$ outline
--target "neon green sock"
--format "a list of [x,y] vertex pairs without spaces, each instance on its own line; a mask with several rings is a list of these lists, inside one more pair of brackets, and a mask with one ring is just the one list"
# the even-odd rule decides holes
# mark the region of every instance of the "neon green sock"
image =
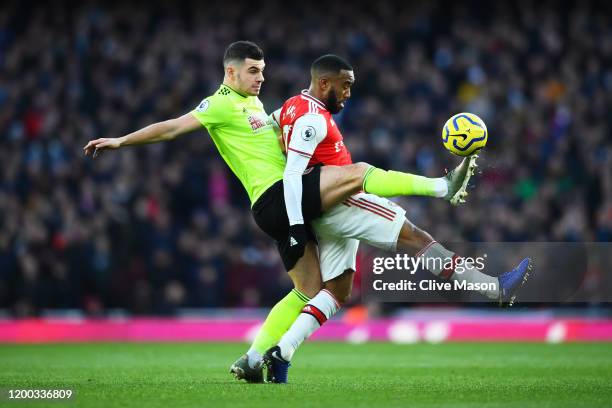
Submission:
[[387,171],[374,167],[370,167],[364,177],[363,188],[365,192],[377,195],[381,197],[414,196],[444,197],[448,189],[445,178],[429,178],[413,174],[394,171]]
[[310,299],[296,289],[294,289],[277,303],[271,310],[256,336],[251,346],[250,350],[254,350],[262,355],[271,347],[278,343],[284,333],[288,330],[299,315],[302,309]]

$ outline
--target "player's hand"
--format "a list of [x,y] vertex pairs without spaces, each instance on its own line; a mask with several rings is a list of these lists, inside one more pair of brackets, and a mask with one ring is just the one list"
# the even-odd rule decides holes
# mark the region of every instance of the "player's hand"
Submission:
[[99,156],[103,150],[110,149],[116,149],[120,147],[120,138],[100,138],[98,139],[89,141],[84,148],[85,154],[86,155],[92,154],[94,159]]
[[306,229],[304,224],[297,224],[293,225],[289,225],[289,229],[288,244],[287,251],[291,258],[297,262],[304,254],[307,241],[307,236]]

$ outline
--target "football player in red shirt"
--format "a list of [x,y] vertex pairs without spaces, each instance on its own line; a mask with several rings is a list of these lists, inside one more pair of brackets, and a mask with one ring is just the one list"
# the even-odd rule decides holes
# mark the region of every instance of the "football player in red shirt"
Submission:
[[[514,269],[496,277],[484,274],[473,265],[465,267],[463,273],[455,272],[458,255],[445,248],[430,235],[407,220],[403,209],[387,199],[376,195],[390,196],[380,175],[389,180],[389,173],[372,167],[364,178],[364,190],[324,213],[322,217],[311,222],[317,239],[323,287],[319,293],[310,300],[296,320],[277,345],[268,350],[264,358],[271,380],[275,382],[287,382],[287,372],[291,358],[299,345],[329,318],[335,314],[350,295],[355,267],[358,242],[362,241],[379,248],[391,251],[401,248],[417,258],[452,260],[450,268],[447,262],[430,262],[424,263],[433,274],[443,279],[483,284],[480,293],[491,299],[497,299],[502,303],[513,303],[517,291],[524,283],[531,268],[531,261],[527,257]],[[290,234],[304,225],[302,213],[302,175],[315,165],[348,165],[352,163],[351,156],[344,143],[342,135],[332,116],[342,110],[351,93],[351,87],[355,80],[352,67],[343,59],[334,55],[324,55],[312,64],[310,88],[285,101],[280,113],[280,123],[287,160],[283,183],[285,203],[290,225]],[[441,179],[439,190],[434,196],[447,197],[448,183]],[[472,173],[475,156],[464,159],[463,165]],[[296,246],[301,244],[293,235],[289,241]],[[397,181],[401,183],[406,173],[397,173]]]

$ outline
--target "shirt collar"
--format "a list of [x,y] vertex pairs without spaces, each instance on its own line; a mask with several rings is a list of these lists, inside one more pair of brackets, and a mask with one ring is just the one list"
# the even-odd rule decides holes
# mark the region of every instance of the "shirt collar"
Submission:
[[302,98],[303,97],[315,103],[322,109],[328,110],[327,109],[324,103],[315,97],[309,94],[308,92],[309,91],[305,89],[301,91]]
[[229,86],[225,84],[221,84],[221,88],[225,88],[229,90],[231,92],[243,98],[248,98],[248,96],[243,95]]

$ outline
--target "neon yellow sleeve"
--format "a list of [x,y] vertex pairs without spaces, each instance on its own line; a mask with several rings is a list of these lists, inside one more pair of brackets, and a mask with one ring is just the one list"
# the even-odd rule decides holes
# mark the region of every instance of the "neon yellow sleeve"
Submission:
[[200,103],[191,113],[202,125],[208,129],[218,128],[227,123],[232,107],[224,98],[217,95],[212,95],[202,100]]

